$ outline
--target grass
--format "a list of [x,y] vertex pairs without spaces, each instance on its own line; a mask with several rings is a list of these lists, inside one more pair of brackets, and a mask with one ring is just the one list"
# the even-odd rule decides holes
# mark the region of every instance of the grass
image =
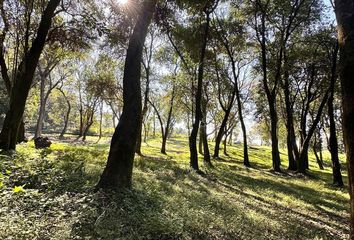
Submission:
[[[0,183],[0,239],[344,239],[348,238],[349,197],[346,189],[335,188],[331,183],[331,169],[319,170],[311,154],[309,176],[298,175],[285,170],[280,174],[271,171],[271,153],[269,147],[251,147],[250,152],[251,169],[242,165],[242,146],[233,146],[228,148],[230,155],[214,161],[215,167],[211,169],[202,167],[207,175],[201,176],[190,171],[188,160],[188,144],[186,138],[176,138],[168,141],[168,156],[159,153],[160,139],[150,139],[143,147],[144,157],[136,157],[134,165],[133,190],[119,193],[96,192],[92,191],[104,167],[108,152],[108,139],[103,139],[100,144],[58,143],[54,143],[49,150],[35,150],[32,142],[18,146],[18,152],[12,156],[0,156]],[[283,167],[286,168],[286,153],[282,150]],[[329,155],[325,153],[325,162],[329,166]],[[347,178],[344,172],[344,180],[347,185]]]

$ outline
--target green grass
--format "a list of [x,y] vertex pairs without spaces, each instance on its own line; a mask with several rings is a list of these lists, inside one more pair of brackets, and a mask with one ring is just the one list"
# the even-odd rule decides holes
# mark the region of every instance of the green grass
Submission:
[[[242,146],[233,146],[228,148],[231,157],[224,156],[219,160],[213,160],[214,169],[201,167],[207,174],[202,176],[190,171],[188,160],[188,144],[186,138],[176,138],[168,141],[167,156],[159,153],[160,139],[150,139],[143,147],[144,157],[136,157],[134,167],[133,190],[119,193],[94,192],[93,189],[105,165],[108,152],[108,139],[103,139],[100,144],[54,143],[49,150],[37,150],[33,148],[33,143],[21,144],[14,156],[0,156],[1,181],[0,239],[344,239],[348,237],[349,198],[347,190],[333,187],[332,183],[329,155],[325,154],[326,167],[324,171],[319,170],[311,154],[309,176],[297,175],[285,170],[280,174],[271,171],[271,153],[269,147],[251,147],[250,152],[251,169],[242,165]],[[286,152],[282,150],[283,168],[286,168]],[[347,185],[346,172],[343,177]]]

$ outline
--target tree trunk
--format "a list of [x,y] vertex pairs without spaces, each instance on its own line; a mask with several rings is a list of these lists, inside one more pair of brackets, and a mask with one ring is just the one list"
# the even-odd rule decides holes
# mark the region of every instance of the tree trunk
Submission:
[[92,117],[90,117],[90,119],[87,123],[87,124],[83,132],[82,139],[83,142],[87,141],[86,140],[87,135],[91,126],[92,126],[93,122],[93,114],[92,112]]
[[223,152],[225,156],[229,156],[227,152],[227,139],[228,135],[227,134],[225,130],[225,132],[223,144]]
[[101,176],[98,186],[100,188],[120,189],[125,188],[131,188],[132,182],[132,175],[134,156],[135,153],[139,127],[141,124],[141,119],[142,111],[140,78],[141,76],[141,64],[143,47],[147,33],[155,8],[156,0],[143,1],[144,2],[130,39],[125,62],[123,82],[123,96],[124,104],[123,111],[116,129],[112,138],[107,164]]
[[235,80],[236,88],[236,96],[237,104],[239,119],[240,120],[243,137],[243,150],[244,160],[243,162],[245,166],[249,167],[251,166],[249,160],[248,151],[247,134],[246,127],[244,121],[242,109],[242,104],[240,94],[239,92],[237,80]]
[[198,140],[201,142],[202,142],[203,148],[203,161],[204,165],[211,167],[212,166],[211,161],[210,152],[208,143],[207,130],[207,99],[204,97],[203,96],[202,102],[202,106],[203,117],[201,125],[200,134],[201,132],[201,139]]
[[[315,155],[317,164],[318,164],[320,169],[323,170],[324,170],[323,162],[322,157],[322,152],[321,154],[322,149],[320,129],[318,129],[317,134],[315,132],[314,137],[313,151]],[[318,151],[320,152],[320,156],[318,155]],[[317,136],[318,134],[318,138]]]
[[199,130],[199,142],[198,140],[199,146],[198,148],[199,154],[203,155],[203,133],[202,128],[200,132]]
[[45,109],[45,104],[46,106],[45,99],[45,77],[47,76],[40,76],[40,104],[38,114],[37,123],[36,127],[35,134],[34,138],[41,137],[42,133],[44,119]]
[[163,139],[161,149],[161,153],[166,154],[166,145],[168,136],[170,131],[170,127],[172,118],[173,109],[175,94],[175,86],[173,86],[172,94],[170,102],[170,106],[169,110],[166,124],[163,136]]
[[19,128],[22,120],[29,91],[31,87],[35,70],[40,56],[44,47],[49,29],[50,29],[55,10],[59,4],[61,0],[50,0],[48,3],[46,8],[43,13],[37,32],[36,36],[29,51],[25,55],[25,56],[19,65],[15,78],[14,84],[11,90],[9,109],[6,115],[0,137],[0,148],[4,150],[8,150],[12,149],[15,150],[18,137]]
[[97,143],[101,140],[102,136],[102,130],[103,114],[103,100],[100,105],[100,114],[99,129],[99,137],[97,141]]
[[322,113],[325,105],[328,99],[328,97],[329,91],[327,90],[321,103],[320,104],[318,111],[314,120],[311,127],[306,135],[306,137],[303,141],[303,143],[301,147],[300,155],[297,164],[297,171],[300,173],[306,174],[306,169],[308,169],[308,150],[310,145],[310,141],[314,133],[321,118]]
[[338,37],[340,49],[340,60],[339,71],[342,88],[343,121],[343,130],[348,170],[350,202],[351,208],[350,216],[350,239],[354,239],[354,123],[354,79],[354,5],[352,0],[335,0],[336,11],[336,15],[338,26],[337,28],[338,32]]
[[332,168],[333,178],[333,183],[334,185],[342,187],[343,185],[343,181],[341,171],[341,166],[339,161],[338,152],[338,143],[336,133],[336,126],[334,114],[334,107],[333,105],[335,89],[335,85],[337,77],[337,63],[338,49],[338,45],[336,45],[335,48],[332,53],[332,73],[331,78],[330,93],[327,104],[328,106],[328,113],[330,124],[329,148],[329,150],[331,154]]
[[25,136],[25,125],[23,120],[22,120],[19,127],[17,139],[17,143],[26,142],[27,140]]
[[[278,118],[276,108],[276,94],[277,82],[273,83],[275,84],[273,88],[269,87],[268,79],[268,75],[267,64],[268,66],[266,39],[266,13],[262,11],[261,16],[261,29],[256,31],[257,37],[261,47],[261,58],[263,77],[262,81],[264,90],[265,90],[267,98],[269,109],[270,118],[271,124],[271,130],[272,152],[272,162],[273,170],[277,172],[281,172],[280,165],[281,164],[278,144],[277,126],[278,124]],[[277,78],[274,80],[278,80]]]
[[296,161],[299,156],[298,149],[296,142],[296,138],[295,133],[293,115],[293,109],[290,95],[290,91],[289,76],[288,67],[287,56],[285,52],[284,53],[284,82],[283,89],[285,101],[286,115],[287,138],[287,144],[288,160],[289,164],[288,166],[288,170],[296,171],[297,169]]
[[210,18],[210,14],[208,11],[206,14],[206,22],[203,42],[201,50],[200,61],[199,63],[198,76],[197,91],[195,97],[195,116],[194,121],[189,139],[190,155],[190,167],[196,171],[199,171],[198,159],[197,142],[197,136],[201,119],[202,119],[201,103],[202,97],[203,78],[204,70],[204,61],[208,39],[209,31]]
[[213,158],[215,159],[219,158],[220,145],[223,137],[225,133],[224,131],[226,127],[230,113],[231,109],[227,109],[227,111],[226,111],[222,122],[216,137],[215,140],[215,144]]
[[63,90],[59,89],[59,90],[62,94],[66,101],[68,108],[66,114],[64,118],[64,126],[60,134],[59,139],[63,139],[65,134],[67,130],[69,119],[70,114],[71,110],[71,105],[69,100],[66,96]]
[[269,100],[270,113],[271,125],[271,130],[272,150],[272,156],[273,170],[277,172],[279,172],[281,171],[280,167],[281,163],[280,158],[278,143],[278,133],[277,135],[278,119],[277,113],[276,111],[275,100]]

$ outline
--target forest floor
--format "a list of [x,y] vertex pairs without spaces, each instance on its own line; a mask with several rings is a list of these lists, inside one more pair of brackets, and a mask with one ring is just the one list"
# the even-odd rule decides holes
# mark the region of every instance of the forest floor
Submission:
[[[94,138],[90,144],[68,141],[64,143],[56,142],[48,150],[36,150],[31,142],[19,145],[16,153],[11,156],[0,155],[0,239],[178,239],[344,239],[348,238],[349,197],[347,189],[336,188],[332,185],[329,155],[325,154],[326,170],[319,170],[311,154],[310,170],[308,176],[299,175],[286,171],[286,155],[284,150],[281,154],[284,172],[280,174],[271,171],[271,153],[269,147],[250,147],[251,168],[244,167],[242,163],[242,145],[228,147],[229,156],[223,156],[218,160],[213,160],[214,168],[208,169],[201,166],[206,175],[202,176],[190,171],[188,160],[188,145],[186,137],[169,140],[167,147],[168,155],[159,154],[160,139],[150,139],[143,147],[144,157],[136,157],[134,165],[133,190],[120,193],[94,192],[93,190],[105,165],[109,148],[108,139],[104,139],[97,145]],[[345,171],[345,185],[348,179]]]

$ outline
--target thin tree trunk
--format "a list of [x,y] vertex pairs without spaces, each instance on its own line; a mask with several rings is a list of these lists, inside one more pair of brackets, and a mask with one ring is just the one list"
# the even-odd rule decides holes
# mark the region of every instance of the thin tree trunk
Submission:
[[199,154],[203,155],[203,133],[202,128],[200,132],[199,130],[199,140],[198,142],[199,146],[198,148]]
[[283,88],[285,101],[286,111],[286,116],[287,138],[287,142],[288,160],[289,164],[288,166],[288,170],[296,171],[297,169],[296,161],[299,156],[296,140],[294,125],[293,114],[293,110],[290,93],[289,75],[288,68],[287,56],[284,51],[284,83]]
[[206,12],[206,22],[203,42],[201,50],[199,66],[198,72],[197,91],[195,97],[195,116],[194,121],[189,139],[190,155],[190,164],[191,168],[198,172],[199,170],[198,160],[197,143],[197,136],[199,128],[200,122],[202,119],[202,112],[201,108],[202,92],[203,82],[204,66],[205,62],[204,61],[208,39],[209,32],[210,16],[211,12]]
[[301,147],[300,156],[297,163],[297,171],[304,174],[306,173],[306,169],[308,169],[308,151],[310,144],[311,137],[312,137],[316,129],[319,122],[325,105],[328,99],[328,97],[329,91],[327,90],[321,103],[320,104],[318,111],[314,120],[311,127],[306,135],[306,137],[303,141],[303,143]]
[[163,139],[161,149],[161,153],[166,154],[166,146],[167,140],[170,130],[170,128],[172,117],[174,103],[175,93],[175,86],[173,86],[172,94],[170,102],[170,108],[168,114],[167,120],[164,133],[163,135]]
[[224,131],[226,127],[230,113],[231,109],[227,109],[227,110],[224,115],[224,117],[218,132],[215,140],[215,144],[213,158],[215,159],[219,158],[220,145],[223,137],[225,133]]
[[64,92],[61,88],[57,89],[61,92],[66,101],[67,105],[67,111],[65,116],[64,117],[64,126],[60,134],[59,139],[63,139],[65,134],[66,134],[67,129],[69,120],[69,118],[71,110],[71,105],[69,100]]
[[[235,78],[236,90],[236,96],[238,112],[239,120],[240,120],[243,137],[243,150],[244,160],[243,162],[245,166],[249,167],[251,166],[249,160],[248,151],[247,134],[246,127],[244,121],[242,109],[242,104],[240,95],[238,87],[237,78]],[[236,72],[235,66],[233,69],[234,73],[234,77],[236,77],[235,70]],[[235,64],[234,62],[233,65]]]
[[124,104],[123,111],[111,142],[110,152],[108,158],[107,164],[101,176],[98,186],[100,188],[109,188],[114,189],[131,188],[132,182],[132,175],[134,156],[135,153],[139,127],[141,124],[141,118],[142,112],[140,79],[141,75],[141,64],[143,47],[147,33],[155,8],[156,0],[143,1],[141,12],[139,15],[129,42],[124,69],[123,86],[123,94]]
[[[317,152],[318,151],[320,151],[320,155],[322,155],[321,152],[321,140],[320,129],[318,129],[317,134],[315,132],[314,137],[313,151],[315,155],[317,164],[318,164],[320,169],[323,170],[324,168],[322,158],[321,156],[320,158]],[[318,138],[317,136],[318,134]]]
[[271,121],[271,130],[272,150],[272,157],[273,169],[274,171],[279,172],[281,171],[280,166],[281,163],[280,158],[278,142],[277,125],[278,127],[278,118],[275,105],[275,101],[272,96],[272,98],[269,99],[270,115]]
[[[201,139],[198,141],[202,142],[203,148],[203,161],[204,165],[211,167],[212,166],[211,161],[210,152],[208,143],[207,130],[207,100],[204,96],[201,103],[202,105],[203,118],[202,120],[200,132],[201,132]],[[205,91],[205,96],[206,94],[206,89]]]
[[328,114],[330,122],[330,127],[329,146],[329,150],[331,154],[332,167],[333,179],[333,184],[340,187],[344,186],[341,171],[341,166],[339,161],[338,150],[338,143],[336,133],[336,125],[334,115],[334,108],[333,103],[334,99],[335,85],[337,77],[337,63],[338,49],[338,45],[336,44],[335,48],[332,53],[332,69],[331,78],[330,93],[327,104],[328,106]]
[[44,119],[45,109],[45,104],[46,104],[44,99],[45,97],[45,76],[40,76],[40,104],[38,114],[37,123],[36,127],[35,134],[34,138],[40,137],[42,135],[42,131]]
[[225,156],[229,156],[227,152],[227,139],[228,135],[227,134],[225,130],[225,132],[223,144],[223,152]]
[[101,140],[102,136],[102,130],[103,114],[103,100],[100,105],[100,114],[99,129],[99,137],[97,141],[97,143]]
[[[264,90],[265,90],[268,102],[271,125],[271,129],[272,153],[272,162],[273,170],[277,172],[281,172],[280,166],[281,162],[280,159],[277,130],[278,124],[278,118],[276,108],[276,94],[277,82],[273,83],[275,84],[273,88],[270,88],[268,84],[268,76],[267,67],[268,63],[267,58],[266,35],[266,13],[261,11],[261,29],[256,28],[257,37],[261,47],[261,58],[263,77],[262,81]],[[275,79],[278,80],[278,78]]]

